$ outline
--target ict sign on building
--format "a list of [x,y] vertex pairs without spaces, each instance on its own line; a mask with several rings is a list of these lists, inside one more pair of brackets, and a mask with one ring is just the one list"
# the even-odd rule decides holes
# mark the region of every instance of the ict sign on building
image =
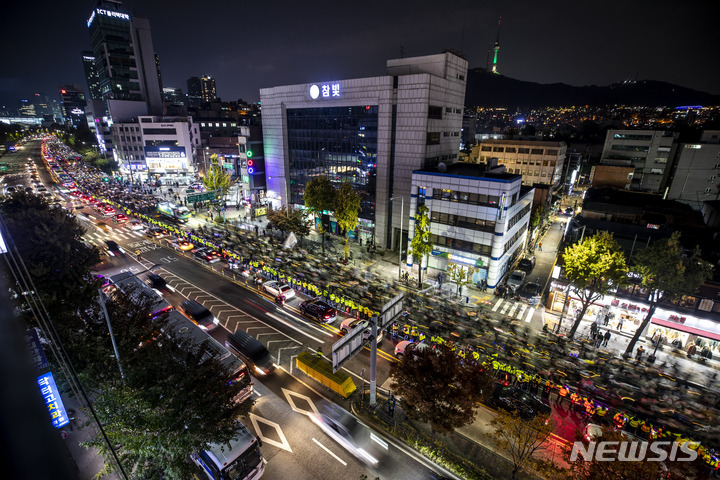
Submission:
[[60,393],[55,383],[54,378],[51,372],[48,372],[36,378],[43,398],[48,409],[54,427],[59,428],[68,424],[69,420],[61,398]]

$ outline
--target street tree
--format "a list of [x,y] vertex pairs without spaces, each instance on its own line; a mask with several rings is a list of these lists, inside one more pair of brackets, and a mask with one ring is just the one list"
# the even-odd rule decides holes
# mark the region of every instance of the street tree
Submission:
[[483,392],[489,390],[488,378],[492,381],[490,374],[472,362],[464,361],[446,345],[441,345],[436,349],[417,349],[405,355],[401,362],[393,362],[391,366],[391,390],[401,398],[401,404],[408,417],[418,421],[430,423],[433,433],[451,433],[455,429],[473,422],[478,408],[478,401],[482,398]]
[[210,167],[203,179],[203,184],[207,190],[214,191],[219,191],[220,201],[214,203],[218,216],[219,216],[224,204],[224,200],[231,187],[237,182],[231,178],[231,174],[225,171],[219,163],[218,156],[214,153],[210,158]]
[[636,253],[632,260],[632,273],[639,278],[640,284],[647,292],[648,311],[627,347],[625,354],[630,356],[638,340],[644,331],[661,302],[675,300],[687,295],[694,295],[698,289],[712,274],[712,265],[701,258],[701,253],[698,246],[688,255],[680,243],[680,233],[675,232],[668,238],[655,241],[644,249]]
[[350,232],[356,229],[358,224],[359,213],[361,210],[361,197],[354,189],[349,181],[345,181],[338,190],[335,199],[334,215],[338,224],[344,233],[344,257],[347,261],[349,253],[349,238]]
[[[119,357],[126,377],[120,377],[102,316],[87,315],[86,346],[82,351],[72,353],[74,357],[80,357],[85,379],[92,373],[100,375],[93,381],[95,396],[94,407],[111,445],[117,445],[116,452],[126,471],[134,471],[137,477],[148,478],[162,472],[162,478],[189,478],[192,474],[186,457],[189,453],[206,447],[212,442],[228,442],[238,431],[237,417],[246,415],[252,405],[252,400],[238,404],[234,400],[244,385],[230,381],[233,371],[217,358],[206,354],[212,350],[206,342],[198,346],[188,339],[177,337],[165,318],[150,319],[151,302],[137,302],[117,291],[114,300],[108,302],[108,312],[118,344]],[[109,445],[99,435],[87,442],[87,446],[97,447],[111,466]]]
[[548,440],[554,429],[554,424],[548,415],[537,415],[531,420],[524,419],[516,412],[509,412],[500,408],[497,414],[489,423],[492,429],[489,435],[496,442],[498,449],[506,453],[513,465],[511,478],[515,479],[519,471],[541,460],[537,455],[548,449]]
[[565,269],[564,275],[572,285],[571,289],[580,300],[582,307],[568,334],[569,339],[574,336],[589,306],[604,295],[609,293],[627,281],[627,268],[625,256],[620,247],[609,232],[599,232],[594,235],[566,248],[563,254]]
[[467,267],[453,263],[448,266],[447,272],[449,277],[457,286],[457,294],[462,295],[462,288],[467,285],[472,284],[474,274],[478,271],[473,267]]
[[22,192],[16,192],[0,202],[0,215],[3,219],[9,235],[21,258],[46,309],[51,313],[67,310],[75,310],[93,302],[99,285],[97,278],[89,270],[101,260],[99,250],[82,241],[85,230],[77,219],[61,208],[51,208],[45,199],[39,196]]
[[[329,179],[325,176],[320,176],[314,178],[306,184],[303,198],[305,207],[316,217],[320,217],[322,219],[322,215],[326,212],[332,211],[335,207],[335,201],[336,191]],[[323,255],[325,251],[325,229],[322,221],[317,228],[322,238],[321,241]]]
[[310,234],[310,224],[311,220],[307,218],[302,210],[289,208],[284,206],[277,210],[272,210],[268,212],[267,218],[270,226],[281,231],[284,235],[288,232],[294,233],[300,240]]
[[422,288],[422,266],[426,256],[433,250],[433,246],[430,240],[430,220],[427,207],[420,204],[414,217],[414,226],[413,237],[411,241],[410,253],[418,266],[418,288]]

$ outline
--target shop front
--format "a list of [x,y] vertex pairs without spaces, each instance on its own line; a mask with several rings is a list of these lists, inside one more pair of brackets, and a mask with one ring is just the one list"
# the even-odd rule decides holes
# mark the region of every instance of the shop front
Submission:
[[655,341],[661,338],[663,344],[682,350],[689,354],[710,358],[720,355],[720,323],[713,320],[699,318],[692,315],[682,314],[658,308],[655,313],[648,328],[647,336]]

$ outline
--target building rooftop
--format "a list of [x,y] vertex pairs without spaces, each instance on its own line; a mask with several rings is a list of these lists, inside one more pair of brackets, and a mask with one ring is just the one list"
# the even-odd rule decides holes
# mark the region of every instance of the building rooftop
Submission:
[[457,162],[453,164],[447,165],[444,171],[437,167],[418,170],[413,171],[413,173],[424,174],[482,179],[486,179],[492,181],[502,181],[506,182],[521,181],[522,176],[518,174],[507,173],[504,166],[494,166],[483,163],[478,164],[474,163]]
[[567,145],[564,141],[554,142],[546,141],[524,140],[519,139],[515,140],[510,140],[506,139],[502,140],[492,139],[488,139],[481,142],[483,144],[510,145],[516,145],[520,144],[527,145],[543,146],[554,147],[562,147]]

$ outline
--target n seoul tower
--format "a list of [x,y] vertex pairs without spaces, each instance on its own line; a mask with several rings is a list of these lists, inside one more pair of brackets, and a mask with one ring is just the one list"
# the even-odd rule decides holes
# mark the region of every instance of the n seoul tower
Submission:
[[497,38],[495,43],[494,44],[494,51],[493,62],[491,72],[497,74],[499,73],[497,67],[498,55],[500,47],[499,38],[500,33],[501,17],[499,17],[498,25]]

